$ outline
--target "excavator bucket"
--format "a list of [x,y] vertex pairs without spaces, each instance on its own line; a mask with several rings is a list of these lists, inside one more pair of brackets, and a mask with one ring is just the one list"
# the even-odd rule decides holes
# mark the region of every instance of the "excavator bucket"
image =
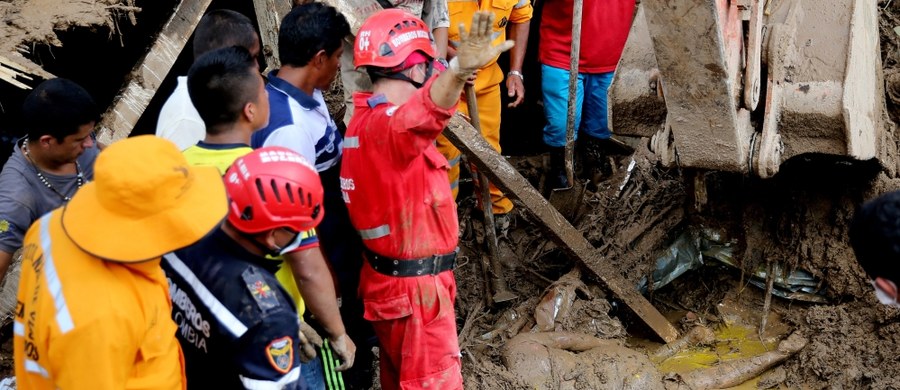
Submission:
[[749,173],[765,178],[775,176],[783,162],[798,155],[813,154],[839,156],[854,160],[869,160],[883,156],[885,131],[882,120],[884,106],[876,2],[868,0],[642,0],[609,93],[611,130],[618,135],[651,137],[651,147],[665,165]]

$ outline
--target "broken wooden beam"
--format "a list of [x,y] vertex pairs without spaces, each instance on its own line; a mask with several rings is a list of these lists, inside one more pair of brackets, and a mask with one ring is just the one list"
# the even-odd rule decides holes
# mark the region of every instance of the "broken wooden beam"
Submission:
[[562,216],[522,175],[488,144],[476,130],[458,114],[452,118],[448,127],[443,133],[454,145],[466,155],[469,162],[475,164],[480,172],[488,176],[492,183],[503,191],[507,195],[518,199],[530,213],[534,215],[553,241],[569,256],[577,260],[629,308],[657,335],[667,343],[677,339],[678,333],[668,320],[609,264],[602,257],[589,241]]
[[254,0],[253,4],[260,30],[261,53],[266,61],[266,72],[276,69],[280,67],[280,60],[278,54],[278,39],[281,20],[290,12],[291,4],[288,0]]
[[104,114],[98,127],[98,141],[107,145],[129,135],[187,43],[187,42],[212,0],[182,0],[164,26],[147,53],[137,64],[127,78],[127,83]]

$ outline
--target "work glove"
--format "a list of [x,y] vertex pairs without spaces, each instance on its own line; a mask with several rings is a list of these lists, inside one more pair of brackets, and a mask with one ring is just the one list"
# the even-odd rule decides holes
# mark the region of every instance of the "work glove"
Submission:
[[299,323],[300,331],[298,335],[300,347],[299,350],[299,355],[300,359],[304,364],[316,358],[317,354],[316,352],[317,348],[322,346],[323,340],[315,330],[308,324],[306,322],[300,321]]
[[478,11],[473,16],[470,29],[467,33],[464,23],[459,25],[459,32],[460,38],[455,57],[450,61],[450,69],[456,72],[456,77],[462,81],[466,81],[479,69],[493,60],[501,53],[508,50],[514,46],[514,41],[508,40],[496,46],[492,45],[494,35],[493,28],[494,15],[492,12]]
[[335,368],[335,371],[342,372],[352,367],[354,362],[356,350],[355,344],[349,336],[345,333],[337,337],[329,337],[329,343],[335,355],[339,358],[342,363],[341,365]]

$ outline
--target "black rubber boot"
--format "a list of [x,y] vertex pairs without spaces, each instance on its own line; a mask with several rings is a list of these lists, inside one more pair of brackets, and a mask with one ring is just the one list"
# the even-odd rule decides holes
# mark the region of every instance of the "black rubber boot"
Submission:
[[580,153],[583,167],[582,172],[585,178],[595,185],[611,174],[612,170],[609,162],[607,158],[608,153],[606,149],[605,140],[584,135],[578,140],[581,144]]
[[567,178],[565,167],[565,147],[555,147],[550,149],[550,166],[546,178],[546,182],[549,189],[563,189],[568,188],[571,186]]

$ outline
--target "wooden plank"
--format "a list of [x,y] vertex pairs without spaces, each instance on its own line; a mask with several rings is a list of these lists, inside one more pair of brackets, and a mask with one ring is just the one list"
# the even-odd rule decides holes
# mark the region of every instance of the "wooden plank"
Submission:
[[475,164],[480,172],[488,176],[492,183],[509,196],[517,198],[530,213],[534,215],[553,241],[569,256],[579,261],[646,324],[656,334],[664,341],[672,343],[678,336],[678,332],[631,284],[626,282],[613,267],[608,264],[586,238],[565,219],[524,177],[492,148],[474,128],[458,114],[452,118],[448,127],[443,133],[454,145],[466,155],[469,162]]
[[276,69],[280,67],[280,62],[278,54],[278,38],[281,19],[290,12],[291,4],[289,0],[253,0],[254,8],[259,26],[260,30],[261,48],[261,54],[265,57],[267,67],[266,72]]
[[205,12],[212,0],[182,0],[164,26],[147,53],[137,64],[130,74],[127,83],[104,114],[98,127],[98,141],[106,145],[128,136],[134,127],[181,52],[185,47],[189,38]]

